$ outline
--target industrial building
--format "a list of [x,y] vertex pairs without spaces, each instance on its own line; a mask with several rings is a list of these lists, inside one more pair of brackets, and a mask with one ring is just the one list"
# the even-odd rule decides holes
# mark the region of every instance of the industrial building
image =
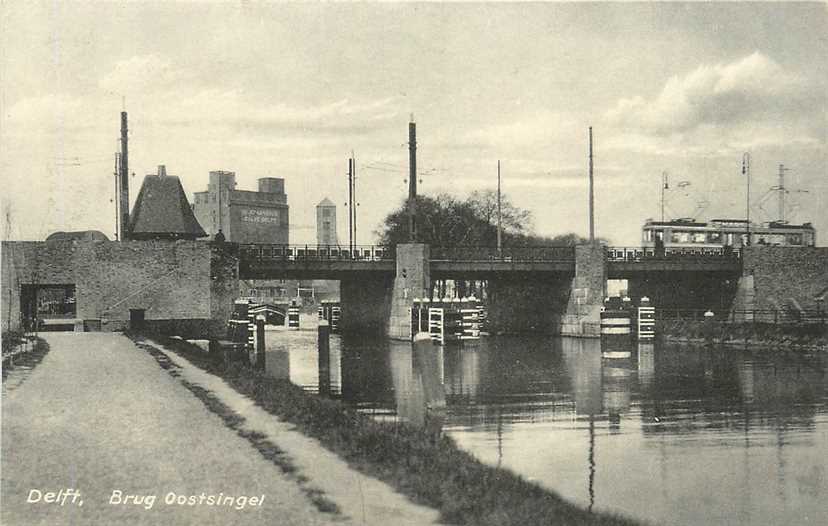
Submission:
[[258,243],[289,244],[289,208],[284,188],[284,179],[267,177],[258,179],[258,191],[236,190],[235,172],[223,171],[210,171],[208,190],[194,193],[192,209],[195,217],[208,234],[213,237],[221,230],[226,241],[240,243]]
[[317,240],[317,245],[338,245],[336,214],[336,206],[331,200],[326,197],[316,207],[316,218]]

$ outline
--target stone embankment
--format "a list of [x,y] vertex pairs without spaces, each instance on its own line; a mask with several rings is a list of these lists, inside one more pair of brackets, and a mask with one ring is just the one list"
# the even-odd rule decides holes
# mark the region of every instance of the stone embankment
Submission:
[[664,340],[673,342],[698,343],[729,346],[759,348],[785,348],[807,350],[828,350],[828,324],[808,324],[732,323],[689,320],[665,320],[660,322],[658,332]]

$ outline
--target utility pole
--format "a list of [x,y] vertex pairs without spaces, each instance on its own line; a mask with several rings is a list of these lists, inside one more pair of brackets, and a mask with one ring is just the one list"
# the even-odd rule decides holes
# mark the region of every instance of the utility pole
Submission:
[[416,208],[417,186],[416,151],[416,125],[412,115],[409,124],[409,190],[408,201],[409,223],[409,242],[414,243],[417,241]]
[[750,154],[746,151],[743,155],[742,172],[746,177],[746,245],[751,246],[750,221]]
[[121,151],[119,167],[120,169],[120,182],[119,209],[121,217],[120,238],[123,242],[129,239],[129,191],[128,168],[128,136],[127,115],[127,111],[121,111]]
[[589,237],[590,243],[594,243],[595,239],[594,224],[594,193],[593,160],[593,139],[592,128],[590,125],[589,130]]
[[352,207],[353,221],[353,242],[355,247],[357,243],[357,211],[359,204],[357,200],[356,187],[357,174],[356,167],[356,161],[355,156],[352,150],[352,199],[354,203]]
[[498,255],[502,254],[502,227],[501,204],[501,179],[500,160],[498,160],[497,165],[497,247]]
[[354,215],[353,208],[354,189],[353,185],[354,171],[354,159],[349,157],[348,164],[348,178],[349,198],[348,202],[349,210],[349,252],[353,258],[354,240],[354,230],[353,219]]
[[665,170],[662,174],[661,197],[661,222],[665,222],[665,192],[669,187],[668,173]]
[[784,180],[784,172],[790,170],[787,168],[785,168],[783,164],[779,164],[778,183],[777,189],[778,193],[779,221],[781,223],[786,223],[785,212],[785,198],[787,191],[785,187]]
[[117,242],[120,238],[120,225],[121,221],[119,204],[120,200],[120,161],[119,154],[117,151],[114,158],[115,160],[114,169],[115,195],[114,199],[115,209],[115,239]]

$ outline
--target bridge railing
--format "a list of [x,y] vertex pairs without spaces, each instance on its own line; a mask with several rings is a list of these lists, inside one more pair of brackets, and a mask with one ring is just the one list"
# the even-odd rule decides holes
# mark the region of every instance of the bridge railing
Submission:
[[570,246],[528,247],[504,247],[499,250],[495,247],[473,247],[459,246],[451,247],[431,246],[430,251],[430,261],[438,261],[507,262],[569,262],[574,261],[575,257],[574,247]]
[[241,258],[250,261],[351,261],[374,261],[395,260],[394,247],[388,247],[376,245],[356,245],[352,247],[345,245],[288,245],[266,244],[242,244],[239,249]]
[[740,249],[710,248],[692,248],[686,247],[657,249],[653,247],[607,247],[607,261],[630,262],[638,262],[656,260],[687,259],[710,260],[739,260],[741,256]]

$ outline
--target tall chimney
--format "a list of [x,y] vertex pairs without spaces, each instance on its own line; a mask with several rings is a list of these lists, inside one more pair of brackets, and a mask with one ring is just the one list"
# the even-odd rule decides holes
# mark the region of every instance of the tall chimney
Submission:
[[408,200],[409,222],[409,241],[413,243],[417,241],[416,222],[416,218],[417,177],[416,160],[416,125],[413,121],[413,114],[409,126],[409,193]]
[[121,212],[121,241],[130,239],[129,224],[129,202],[128,149],[128,141],[127,112],[123,111],[121,114],[121,151],[119,167],[120,188],[119,203],[119,208]]

